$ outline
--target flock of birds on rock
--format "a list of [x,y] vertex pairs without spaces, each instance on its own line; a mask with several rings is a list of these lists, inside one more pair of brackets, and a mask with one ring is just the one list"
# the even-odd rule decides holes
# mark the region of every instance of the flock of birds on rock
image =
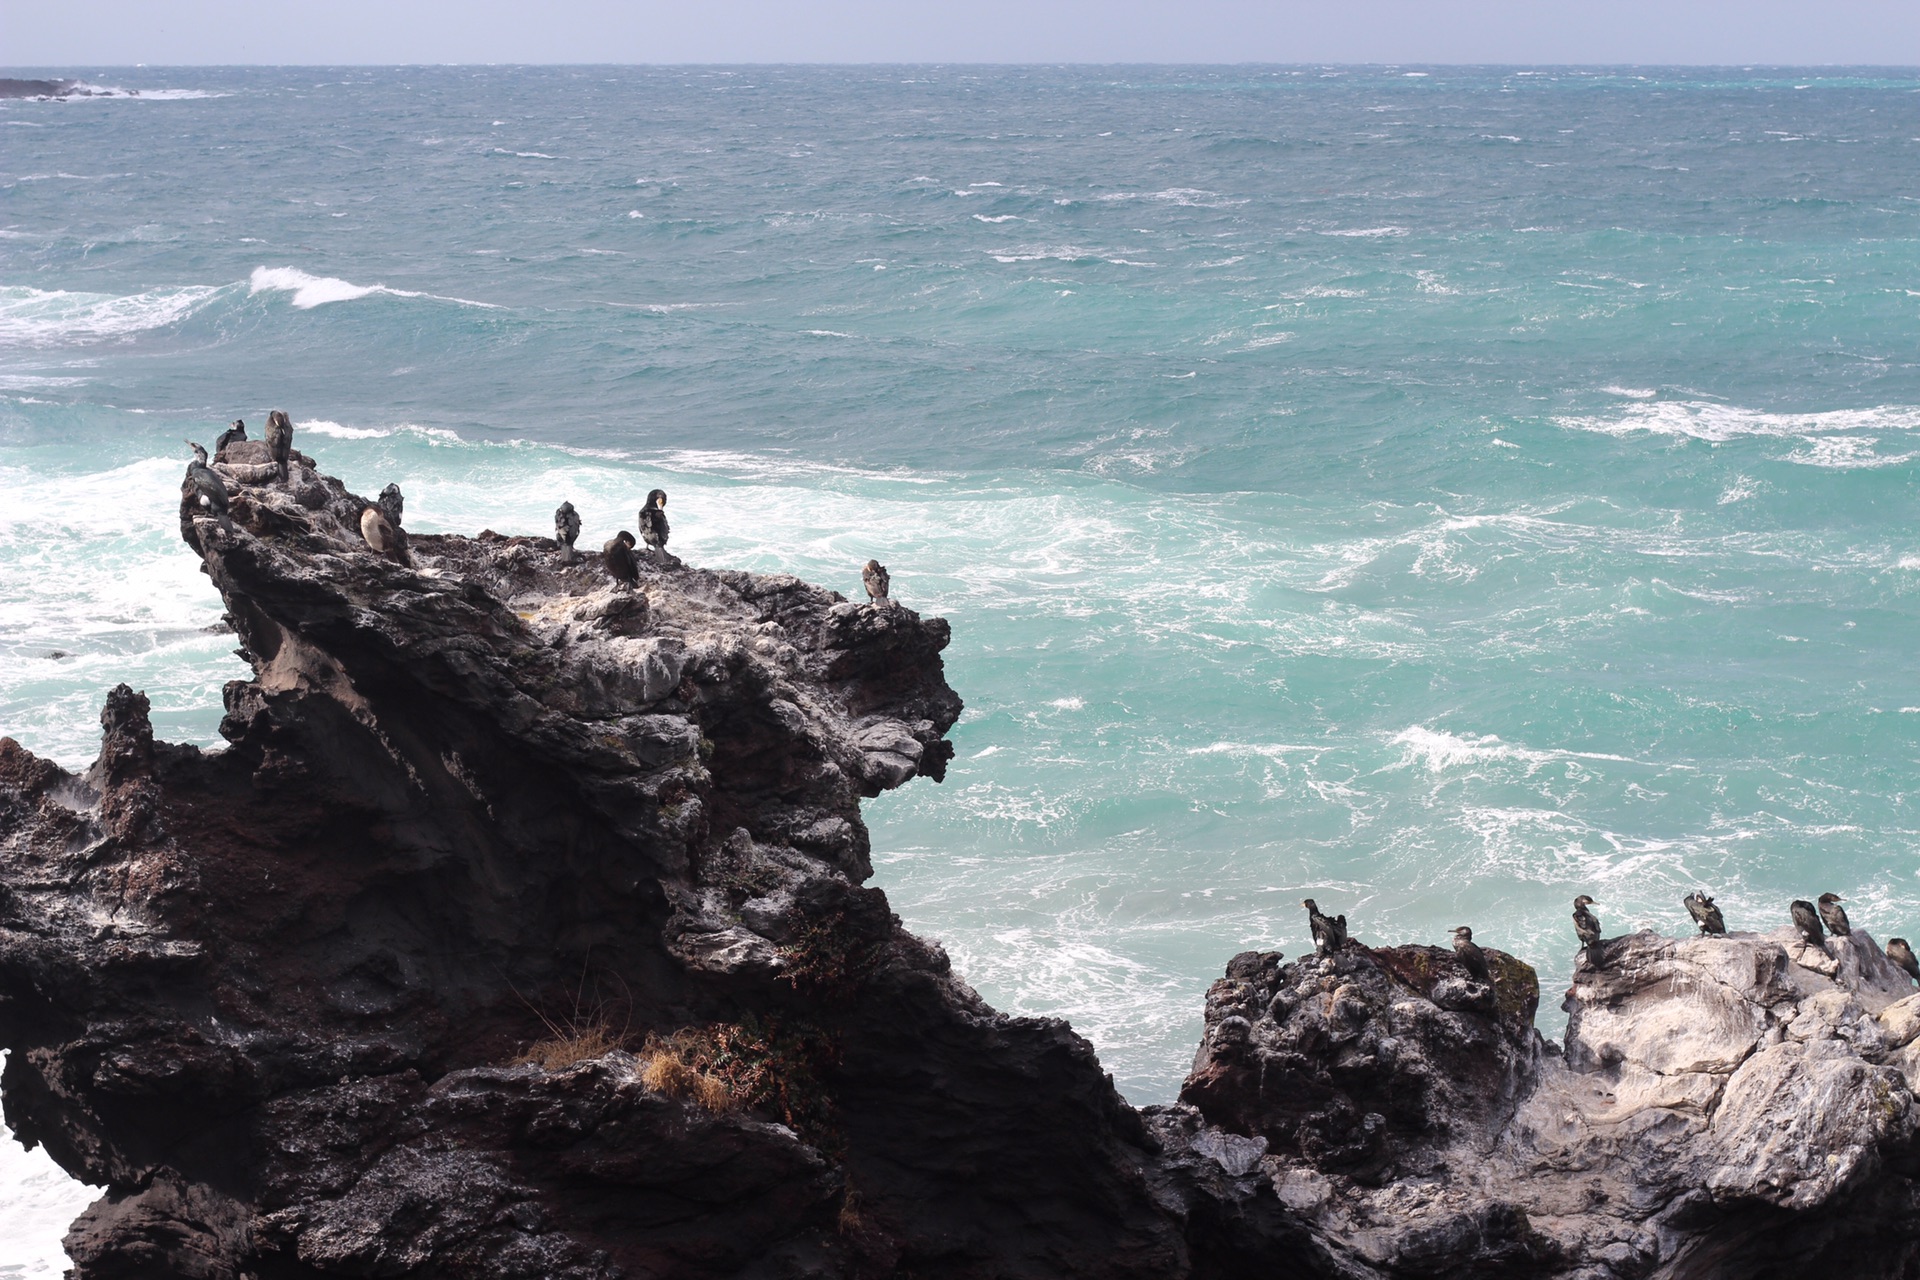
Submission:
[[[663,561],[670,534],[665,490],[652,489],[638,514],[640,537],[622,529],[602,546],[605,571],[623,589],[631,589],[640,577],[636,552],[643,543],[650,560]],[[374,503],[362,511],[358,527],[367,546],[377,554],[403,564],[412,564],[402,521],[403,497],[397,484],[387,484]],[[1807,944],[1825,950],[1827,934],[1849,937],[1852,928],[1837,894],[1823,892],[1815,903],[1795,899],[1790,906],[1791,921]],[[186,470],[183,494],[230,531],[229,497],[224,480],[211,467],[206,449],[188,440],[195,457]],[[1576,896],[1572,918],[1583,964],[1603,967],[1601,926],[1589,895]],[[1326,916],[1311,898],[1303,900],[1317,954],[1325,957],[1349,945],[1345,915]],[[276,409],[267,417],[266,444],[282,485],[289,482],[293,425],[287,414]],[[1492,982],[1489,964],[1467,925],[1452,929],[1454,951],[1467,975],[1486,985]],[[1703,936],[1724,936],[1727,931],[1723,916],[1711,896],[1697,890],[1681,900]],[[575,546],[583,525],[573,504],[564,500],[554,514],[554,534],[564,564],[578,560]],[[890,577],[884,565],[871,558],[862,569],[862,582],[872,605],[890,603]],[[1919,984],[1920,960],[1904,938],[1890,938],[1884,954]],[[237,419],[217,438],[214,459],[218,462],[233,444],[247,440],[245,422]]]
[[[1830,892],[1821,894],[1815,903],[1795,899],[1789,907],[1792,922],[1806,944],[1826,952],[1826,936],[1847,937],[1853,932],[1839,895]],[[1572,917],[1575,934],[1581,944],[1580,963],[1597,968],[1605,967],[1600,920],[1591,909],[1596,900],[1583,893],[1574,899]],[[1316,954],[1325,957],[1345,948],[1349,941],[1345,915],[1331,916],[1322,913],[1313,899],[1303,899]],[[1492,979],[1484,952],[1473,940],[1472,929],[1463,925],[1452,929],[1454,950],[1462,968],[1477,982],[1491,985]],[[1723,915],[1711,896],[1696,890],[1681,900],[1702,936],[1725,936],[1727,931]],[[1916,983],[1920,983],[1920,960],[1904,937],[1889,938],[1884,954]]]
[[[665,490],[651,489],[638,515],[639,537],[624,529],[603,545],[603,566],[621,589],[631,589],[639,579],[638,547],[644,544],[648,558],[663,563],[670,534]],[[359,514],[359,530],[366,545],[378,555],[404,565],[412,565],[407,535],[402,525],[403,499],[398,484],[387,484],[376,500]],[[206,449],[188,440],[195,457],[187,469],[182,491],[205,513],[217,519],[224,530],[232,530],[226,481],[211,467]],[[265,440],[281,484],[289,483],[293,425],[287,414],[276,409],[269,414]],[[575,546],[583,525],[571,501],[564,501],[554,513],[554,534],[564,564],[573,564],[579,559]],[[870,559],[862,569],[862,582],[871,605],[891,604],[889,572],[876,560]],[[247,441],[245,421],[237,418],[217,439],[212,461],[219,462],[233,444]]]

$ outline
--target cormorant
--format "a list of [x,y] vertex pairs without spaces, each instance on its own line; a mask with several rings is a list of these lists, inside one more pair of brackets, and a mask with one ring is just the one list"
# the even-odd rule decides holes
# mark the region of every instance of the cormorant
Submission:
[[399,563],[411,564],[409,539],[402,522],[404,499],[398,484],[388,483],[376,499],[376,505],[392,527]]
[[1453,945],[1457,958],[1462,966],[1475,981],[1491,986],[1493,979],[1483,950],[1473,941],[1471,927],[1459,926],[1453,929]]
[[654,489],[648,494],[645,505],[638,514],[642,539],[656,558],[666,550],[670,531],[665,509],[667,496],[664,490]]
[[389,482],[376,499],[376,504],[387,518],[397,529],[402,525],[404,498],[397,484]]
[[378,506],[369,506],[363,510],[360,520],[360,527],[364,540],[371,549],[383,557],[402,564],[411,564],[401,536]]
[[575,559],[575,543],[581,530],[581,522],[577,512],[570,501],[564,501],[554,513],[555,540],[560,544],[562,563],[572,564]]
[[1791,903],[1790,910],[1793,923],[1807,944],[1825,949],[1824,933],[1820,916],[1813,904],[1803,900],[1795,900]]
[[1904,938],[1896,937],[1889,939],[1886,949],[1886,956],[1916,982],[1920,982],[1920,961]]
[[266,440],[271,458],[278,465],[281,483],[287,483],[289,476],[289,464],[292,446],[293,425],[287,414],[275,409],[269,415],[266,430]]
[[1329,917],[1320,912],[1314,900],[1308,898],[1301,903],[1309,913],[1310,930],[1315,944],[1316,955],[1325,956],[1344,948],[1347,942],[1347,927],[1344,915]]
[[196,459],[188,465],[183,488],[191,486],[194,504],[201,509],[217,517],[223,529],[230,530],[232,526],[228,512],[229,500],[224,481],[209,467],[207,451],[196,442],[188,441]]
[[235,419],[228,429],[217,438],[213,456],[216,461],[222,460],[227,449],[230,444],[247,440],[245,422],[241,419]]
[[1843,900],[1836,894],[1829,892],[1820,895],[1817,901],[1819,916],[1829,932],[1836,937],[1850,936],[1851,930],[1848,918],[1843,908],[1839,905]]
[[632,533],[622,530],[615,537],[604,544],[605,565],[610,575],[625,587],[631,587],[638,579],[637,563],[633,554],[635,540]]
[[890,577],[887,569],[876,560],[870,559],[864,567],[862,574],[863,583],[871,603],[876,604],[889,601]]
[[1702,891],[1696,891],[1685,896],[1682,901],[1692,918],[1698,926],[1701,935],[1725,936],[1726,928],[1722,914],[1715,904],[1713,898]]
[[1582,944],[1583,953],[1590,962],[1594,959],[1594,948],[1601,942],[1601,923],[1589,908],[1595,902],[1590,896],[1582,894],[1576,897],[1572,917],[1576,934]]

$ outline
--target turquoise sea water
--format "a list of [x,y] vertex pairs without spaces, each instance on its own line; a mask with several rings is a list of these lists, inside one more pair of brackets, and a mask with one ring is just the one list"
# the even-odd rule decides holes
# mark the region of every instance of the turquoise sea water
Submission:
[[918,783],[869,805],[880,886],[997,1006],[1071,1017],[1136,1103],[1169,1100],[1194,1049],[1205,986],[1238,949],[1307,947],[1301,897],[1345,913],[1362,940],[1443,942],[1455,923],[1540,967],[1548,1030],[1573,959],[1569,899],[1592,893],[1609,930],[1684,928],[1683,892],[1709,886],[1735,929],[1779,926],[1789,899],[1835,889],[1876,936],[1920,930],[1920,540],[1912,482],[1920,455],[1920,73],[1872,70],[1053,69],[85,70],[84,77],[165,95],[0,107],[0,731],[72,766],[92,758],[102,695],[123,678],[151,693],[163,735],[213,745],[222,682],[243,672],[172,518],[187,437],[288,409],[303,448],[364,493],[397,479],[416,530],[544,530],[569,497],[597,545],[656,484],[673,494],[675,549],[692,562],[794,572],[853,593],[869,554],[888,562],[903,601],[953,619],[948,676],[968,702],[947,784]]

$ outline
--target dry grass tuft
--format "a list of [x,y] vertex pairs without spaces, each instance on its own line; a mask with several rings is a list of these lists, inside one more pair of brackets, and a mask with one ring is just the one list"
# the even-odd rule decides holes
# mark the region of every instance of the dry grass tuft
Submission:
[[623,1047],[623,1036],[614,1033],[604,1025],[595,1024],[568,1030],[556,1030],[555,1034],[530,1046],[525,1052],[512,1060],[512,1065],[536,1065],[548,1071],[560,1070],[600,1056]]
[[640,1054],[642,1083],[652,1091],[691,1101],[712,1113],[719,1114],[737,1110],[742,1102],[733,1095],[726,1080],[708,1069],[705,1060],[708,1056],[690,1033],[682,1032],[664,1040],[651,1036]]
[[[611,1001],[598,995],[599,981],[592,978],[584,960],[581,976],[571,1000],[571,1011],[551,1015],[515,990],[516,995],[549,1033],[510,1061],[510,1065],[535,1065],[549,1071],[561,1070],[627,1047],[629,1042],[631,1002],[623,993],[620,999]],[[616,1010],[626,1014],[616,1030]]]

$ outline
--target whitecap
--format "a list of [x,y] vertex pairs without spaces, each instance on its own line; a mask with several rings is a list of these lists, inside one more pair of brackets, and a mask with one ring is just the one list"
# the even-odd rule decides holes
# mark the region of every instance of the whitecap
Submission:
[[1912,460],[1917,454],[1882,454],[1877,452],[1877,439],[1869,436],[1827,436],[1805,438],[1806,447],[1794,451],[1785,456],[1784,461],[1821,468],[1842,470],[1879,468],[1901,464]]
[[129,296],[82,292],[49,291],[17,286],[0,288],[0,343],[24,346],[48,346],[74,342],[98,341],[166,327],[188,318],[223,291],[217,286],[193,286],[154,290]]
[[298,268],[261,266],[254,269],[249,280],[249,292],[255,295],[265,292],[286,292],[292,294],[291,304],[297,309],[309,309],[330,303],[355,300],[376,295],[406,298],[422,298],[487,309],[500,309],[497,304],[375,285],[359,285],[339,278],[314,276]]
[[1354,238],[1376,238],[1404,236],[1409,234],[1408,228],[1392,225],[1368,228],[1322,230],[1318,233],[1325,236]]
[[1774,413],[1715,402],[1666,400],[1630,405],[1619,415],[1570,415],[1554,419],[1562,427],[1619,436],[1638,434],[1684,436],[1718,444],[1744,437],[1807,437],[1877,430],[1911,430],[1920,426],[1920,408],[1909,406],[1886,406],[1801,413]]

